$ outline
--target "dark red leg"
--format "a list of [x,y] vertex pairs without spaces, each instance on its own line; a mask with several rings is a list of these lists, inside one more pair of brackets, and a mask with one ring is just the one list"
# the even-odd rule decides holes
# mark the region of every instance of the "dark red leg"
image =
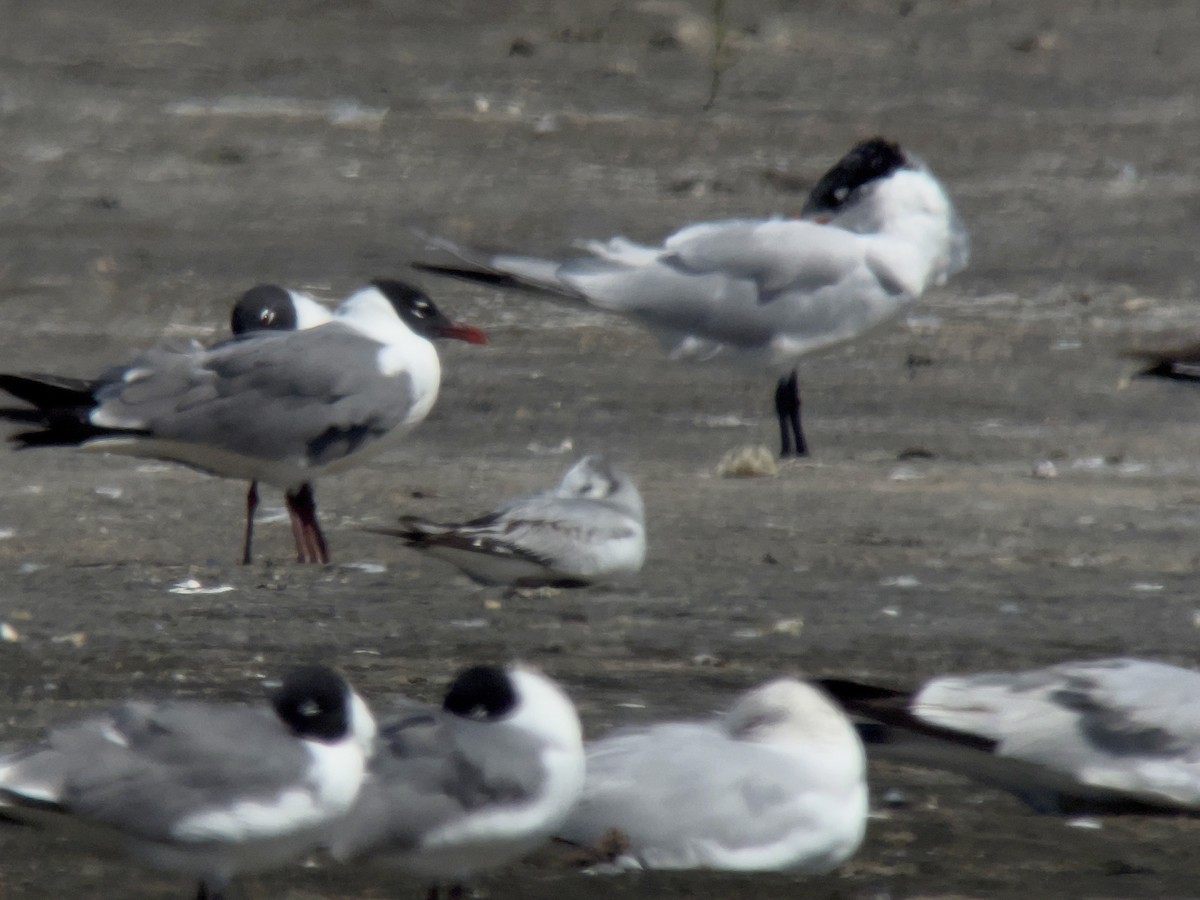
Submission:
[[311,484],[305,483],[294,493],[290,492],[286,495],[289,509],[293,514],[293,533],[297,534],[297,520],[299,524],[299,533],[297,537],[298,562],[319,562],[327,565],[330,560],[325,539],[318,523],[315,500]]
[[285,493],[285,502],[289,515],[296,552],[296,561],[301,564],[309,562],[305,530],[302,517],[297,507],[294,495],[290,491]]
[[259,501],[257,486],[257,481],[251,481],[248,489],[246,501],[246,520],[244,536],[242,565],[249,565],[252,560],[252,546],[254,519]]

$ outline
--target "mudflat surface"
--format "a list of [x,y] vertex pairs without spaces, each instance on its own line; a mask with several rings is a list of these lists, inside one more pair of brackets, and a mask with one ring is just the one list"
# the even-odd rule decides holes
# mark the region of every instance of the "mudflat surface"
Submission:
[[[883,133],[922,155],[947,184],[973,237],[972,266],[891,325],[801,366],[813,461],[785,465],[777,478],[729,481],[714,476],[717,459],[735,445],[776,442],[767,377],[671,365],[639,328],[600,314],[423,278],[442,308],[491,332],[490,347],[445,346],[441,401],[403,449],[317,486],[337,566],[297,567],[278,498],[268,494],[255,565],[236,566],[244,487],[164,465],[55,450],[0,455],[0,621],[0,720],[5,740],[32,740],[44,725],[132,694],[257,699],[262,678],[314,658],[338,665],[370,699],[398,691],[435,699],[460,666],[519,657],[542,666],[570,690],[592,735],[618,723],[713,711],[742,689],[780,672],[851,676],[907,686],[933,674],[1125,653],[1190,664],[1200,639],[1195,532],[1200,525],[1200,391],[1135,381],[1120,350],[1198,337],[1195,249],[1200,203],[1199,13],[1194,2],[726,2],[728,63],[709,111],[714,7],[708,2],[227,2],[7,2],[0,34],[0,368],[88,376],[161,338],[220,336],[233,298],[250,284],[272,280],[336,298],[371,276],[400,275],[422,249],[412,225],[483,244],[558,254],[577,236],[656,240],[684,222],[797,211],[812,181],[860,137]],[[1199,823],[1184,819],[1113,818],[1092,829],[1031,815],[1010,798],[947,775],[881,766],[872,772],[876,801],[897,787],[906,802],[880,812],[858,857],[828,877],[691,873],[599,879],[528,863],[478,881],[486,897],[1179,897],[1200,895]],[[505,599],[359,528],[407,512],[454,518],[552,482],[579,451],[610,451],[640,482],[647,504],[650,552],[642,577],[627,587]],[[75,854],[32,833],[0,834],[0,896],[183,896],[181,883]],[[307,898],[419,896],[421,884],[389,873],[303,869],[241,881],[234,896]],[[174,593],[189,579],[221,593]],[[1031,477],[1048,460],[1058,477]]]

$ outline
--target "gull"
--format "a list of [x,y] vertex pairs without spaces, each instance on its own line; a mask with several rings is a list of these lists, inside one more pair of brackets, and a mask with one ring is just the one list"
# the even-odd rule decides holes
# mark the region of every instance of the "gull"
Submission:
[[431,338],[443,337],[486,344],[486,336],[477,328],[447,320],[423,293],[399,281],[378,280],[355,292],[341,304],[329,322],[297,331],[258,330],[208,348],[195,344],[156,347],[89,382],[49,375],[0,375],[0,388],[35,408],[0,411],[0,416],[37,425],[39,429],[15,434],[11,439],[21,448],[61,446],[174,461],[211,474],[283,487],[300,562],[329,562],[329,553],[317,520],[312,482],[318,474],[345,470],[386,449],[427,416],[437,398],[441,369]]
[[376,732],[374,719],[363,701],[340,676],[325,667],[309,666],[290,673],[271,698],[271,708],[180,700],[128,702],[111,711],[52,729],[42,742],[0,758],[0,817],[60,832],[90,847],[122,855],[145,867],[197,879],[199,900],[219,900],[236,874],[281,868],[321,845],[331,824],[356,801]]
[[552,490],[508,500],[490,513],[463,523],[440,524],[415,516],[403,517],[399,528],[371,528],[367,530],[403,538],[407,546],[451,562],[480,584],[519,587],[580,587],[603,580],[637,574],[645,559],[644,511],[640,493],[630,477],[596,453],[576,461]]
[[801,356],[854,339],[899,314],[933,285],[940,284],[967,264],[969,242],[946,191],[922,161],[881,137],[860,142],[819,180],[803,208],[802,218],[734,219],[688,225],[652,247],[620,237],[581,244],[592,255],[563,262],[519,255],[485,253],[439,237],[427,237],[430,247],[455,256],[456,264],[413,263],[421,270],[507,288],[526,288],[562,296],[629,317],[652,330],[672,359],[717,360],[772,373],[779,379],[774,398],[781,436],[781,456],[809,453],[801,425],[797,365]]
[[[314,327],[324,324],[332,319],[332,313],[308,294],[272,284],[261,284],[245,292],[233,307],[230,319],[230,329],[235,338],[261,331],[291,331]],[[258,480],[250,480],[247,495],[242,564],[249,565],[252,559],[253,525],[259,502]],[[297,543],[297,555],[303,558],[306,551],[301,539],[302,528],[289,504],[288,509]]]
[[618,730],[587,745],[587,776],[582,797],[558,835],[571,842],[594,843],[616,828],[628,844],[626,863],[634,867],[669,869],[705,868],[750,871],[792,870],[813,873],[829,871],[854,854],[864,836],[868,803],[864,749],[849,719],[823,693],[792,677],[765,683],[741,696],[725,715],[706,721],[668,722]]
[[824,683],[847,709],[887,726],[883,731],[868,729],[868,749],[882,757],[947,769],[1012,792],[1038,812],[1057,814],[1184,811],[1200,812],[1200,672],[1135,657],[1067,662],[1041,669],[935,677],[913,694],[841,680]]
[[530,668],[518,666],[477,666],[463,671],[452,683],[439,709],[409,700],[381,726],[379,746],[356,804],[334,830],[328,848],[336,860],[362,859],[400,867],[436,882],[429,897],[438,896],[437,883],[451,883],[450,896],[462,896],[462,882],[479,871],[499,867],[519,858],[554,834],[578,798],[585,777],[581,726],[573,704],[553,681]]

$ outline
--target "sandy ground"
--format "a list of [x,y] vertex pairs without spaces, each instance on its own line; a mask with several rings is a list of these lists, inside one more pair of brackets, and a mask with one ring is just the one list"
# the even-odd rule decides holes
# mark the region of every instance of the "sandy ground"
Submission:
[[[975,242],[971,267],[895,324],[802,366],[812,462],[786,465],[776,479],[719,480],[713,466],[730,447],[776,441],[768,378],[670,365],[641,330],[602,315],[425,279],[444,310],[490,330],[490,347],[446,346],[441,402],[403,450],[318,485],[337,567],[298,568],[276,496],[260,528],[260,562],[243,569],[236,562],[244,487],[172,467],[59,451],[4,454],[0,474],[0,617],[18,639],[0,644],[0,714],[6,739],[29,740],[46,724],[130,694],[257,698],[263,677],[312,658],[338,664],[370,698],[401,691],[435,699],[459,666],[518,657],[539,664],[569,687],[589,729],[721,708],[738,690],[785,670],[911,684],[935,673],[1128,653],[1190,664],[1200,641],[1195,532],[1200,523],[1199,392],[1135,381],[1119,351],[1197,336],[1194,251],[1200,204],[1199,14],[1194,3],[922,1],[727,2],[729,55],[714,108],[702,110],[712,76],[710,2],[213,2],[7,2],[0,32],[0,358],[3,369],[89,375],[164,336],[218,336],[233,298],[252,283],[273,280],[336,297],[373,275],[400,275],[421,249],[412,225],[491,245],[559,253],[577,236],[655,239],[690,220],[796,211],[812,181],[859,137],[882,132],[923,155],[952,191]],[[901,803],[881,810],[857,859],[826,878],[686,874],[597,879],[529,863],[478,882],[483,897],[1196,897],[1195,821],[1127,818],[1089,829],[1029,814],[1009,798],[947,775],[881,767],[872,773],[877,805],[894,788]],[[452,517],[552,482],[579,450],[610,451],[642,483],[651,545],[643,576],[628,587],[505,599],[359,528],[407,512]],[[0,835],[0,896],[183,896],[183,884],[79,856],[25,832]],[[415,896],[422,886],[393,874],[316,869],[244,880],[235,896],[307,898]],[[225,593],[173,593],[187,579]],[[1053,461],[1057,478],[1031,477],[1039,461]]]

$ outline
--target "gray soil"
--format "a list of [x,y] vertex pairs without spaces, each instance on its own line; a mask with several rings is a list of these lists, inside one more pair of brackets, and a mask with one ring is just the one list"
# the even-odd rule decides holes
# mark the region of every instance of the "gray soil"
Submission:
[[[656,240],[687,221],[797,211],[811,182],[859,138],[881,132],[923,155],[948,186],[975,241],[971,267],[890,326],[801,366],[812,462],[786,464],[776,478],[724,480],[713,469],[729,448],[776,441],[769,376],[671,365],[642,330],[604,314],[422,278],[442,308],[491,332],[490,347],[445,346],[441,401],[403,449],[317,486],[337,566],[299,567],[273,491],[254,566],[236,566],[245,486],[158,464],[65,451],[4,453],[0,476],[0,712],[4,740],[32,740],[44,726],[131,694],[254,699],[265,677],[309,659],[336,663],[370,699],[401,692],[435,699],[458,667],[482,661],[531,660],[568,687],[592,735],[618,723],[711,712],[744,688],[780,672],[849,676],[909,686],[932,674],[1126,653],[1190,664],[1200,641],[1195,532],[1200,524],[1200,391],[1125,378],[1135,369],[1120,351],[1197,337],[1194,251],[1200,207],[1200,17],[1194,0],[1001,3],[985,0],[727,1],[726,66],[711,110],[712,7],[707,0],[460,2],[290,0],[193,4],[127,0],[7,0],[0,29],[0,370],[90,375],[163,337],[217,338],[240,290],[270,280],[337,297],[371,276],[400,275],[423,250],[412,225],[485,244],[559,254],[578,236]],[[828,877],[667,873],[603,880],[532,862],[480,879],[484,897],[1151,897],[1200,895],[1200,822],[1129,817],[1081,829],[949,775],[881,766],[871,772],[877,813],[859,856]],[[411,513],[454,518],[550,483],[580,450],[610,451],[639,479],[648,506],[649,558],[629,587],[504,598],[359,527]],[[0,836],[0,896],[184,896],[189,887],[17,830]],[[234,896],[308,898],[420,896],[422,884],[387,872],[302,869],[240,881]],[[223,593],[172,593],[189,578]]]

